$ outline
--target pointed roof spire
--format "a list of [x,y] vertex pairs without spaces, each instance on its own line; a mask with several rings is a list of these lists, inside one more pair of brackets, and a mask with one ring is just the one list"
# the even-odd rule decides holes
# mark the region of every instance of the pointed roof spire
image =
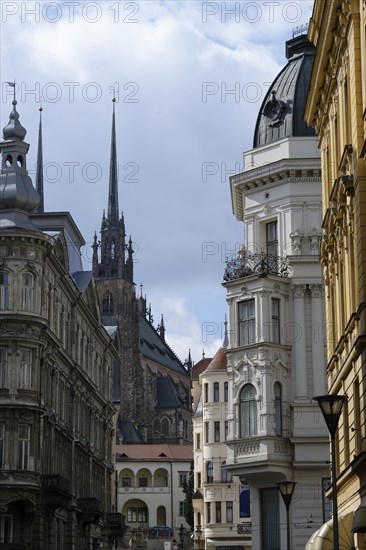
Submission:
[[115,114],[115,105],[116,99],[114,96],[113,99],[112,130],[111,137],[111,145],[110,166],[109,185],[108,208],[108,218],[109,222],[113,225],[117,225],[118,223],[119,208],[118,205],[118,185],[117,162],[116,139]]
[[12,140],[18,140],[23,141],[25,137],[27,132],[25,128],[21,124],[19,121],[19,114],[16,109],[17,102],[16,99],[16,86],[15,82],[7,82],[8,85],[14,88],[14,97],[12,102],[13,108],[12,112],[10,113],[9,120],[8,124],[4,127],[3,132],[3,136],[5,141]]
[[225,314],[224,329],[224,333],[223,348],[227,348],[229,343],[228,340],[228,332],[227,328],[228,324],[227,320],[227,316]]
[[166,330],[164,322],[163,313],[161,316],[161,322],[159,326],[159,333],[162,339],[165,340],[165,334]]
[[40,197],[40,201],[36,212],[44,213],[44,188],[43,183],[44,185],[43,178],[43,154],[42,131],[42,114],[43,108],[41,105],[39,109],[40,115],[39,125],[38,142],[37,162],[36,179],[36,189]]
[[188,359],[186,361],[186,367],[189,374],[191,373],[193,365],[193,363],[191,355],[191,349],[189,349]]
[[202,353],[202,359],[206,358],[205,357],[205,351],[203,348]]

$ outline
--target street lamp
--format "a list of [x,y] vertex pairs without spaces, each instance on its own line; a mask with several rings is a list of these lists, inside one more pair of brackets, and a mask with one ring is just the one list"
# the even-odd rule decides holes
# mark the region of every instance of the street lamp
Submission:
[[289,511],[290,505],[295,487],[296,482],[288,481],[278,482],[277,485],[282,497],[286,508],[287,526],[287,550],[290,550],[290,530]]
[[185,530],[183,525],[182,523],[179,529],[180,548],[180,550],[184,550],[184,534]]
[[343,395],[324,395],[313,398],[317,400],[331,436],[331,441],[332,459],[331,463],[332,479],[332,497],[333,519],[333,529],[334,537],[333,546],[334,550],[339,550],[338,516],[337,501],[336,467],[336,447],[335,436],[337,429],[338,423],[344,403],[347,401],[347,397]]
[[200,550],[200,542],[202,534],[201,524],[197,524],[196,529],[196,535],[198,543],[198,550]]

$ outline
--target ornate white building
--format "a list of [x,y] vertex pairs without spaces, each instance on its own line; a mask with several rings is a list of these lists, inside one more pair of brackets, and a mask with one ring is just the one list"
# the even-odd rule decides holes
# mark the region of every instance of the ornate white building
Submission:
[[325,370],[323,286],[319,253],[322,217],[320,161],[315,134],[301,119],[315,50],[304,35],[286,42],[287,64],[274,81],[268,92],[258,116],[255,132],[253,149],[244,154],[245,171],[230,178],[233,210],[237,219],[244,223],[244,242],[237,258],[228,262],[224,285],[227,290],[230,330],[227,354],[229,383],[228,422],[228,444],[233,454],[229,471],[249,483],[251,488],[252,550],[286,549],[286,510],[277,486],[278,482],[289,480],[297,483],[290,508],[291,549],[302,550],[309,536],[309,527],[318,527],[329,514],[329,505],[323,494],[329,477],[328,454],[328,433],[313,397],[325,393]]
[[238,550],[251,547],[251,528],[249,498],[249,488],[246,484],[242,486],[238,477],[232,477],[226,468],[228,456],[232,455],[226,444],[228,432],[228,402],[229,392],[226,353],[226,348],[220,348],[213,359],[203,359],[192,368],[192,386],[195,412],[193,418],[194,442],[194,482],[195,492],[193,500],[195,528],[194,532],[195,546],[198,550],[203,547],[207,549],[216,548],[228,550],[234,546]]

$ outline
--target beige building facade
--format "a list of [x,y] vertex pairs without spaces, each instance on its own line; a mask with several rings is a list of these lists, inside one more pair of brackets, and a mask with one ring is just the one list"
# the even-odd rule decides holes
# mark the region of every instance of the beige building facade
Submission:
[[309,39],[317,46],[305,111],[306,120],[318,133],[322,164],[323,211],[323,235],[321,249],[325,286],[327,333],[327,377],[329,394],[344,394],[347,398],[339,423],[337,435],[337,491],[340,528],[344,530],[349,546],[359,549],[366,547],[366,345],[365,337],[366,319],[366,236],[365,229],[366,199],[365,195],[366,171],[366,0],[316,0],[309,28]]

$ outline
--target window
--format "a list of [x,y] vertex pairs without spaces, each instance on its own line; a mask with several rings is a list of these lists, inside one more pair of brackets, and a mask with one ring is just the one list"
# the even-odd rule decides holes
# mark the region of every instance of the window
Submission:
[[214,384],[214,402],[219,402],[219,384],[220,383],[216,382]]
[[331,482],[330,478],[322,478],[321,482],[322,484],[322,505],[323,519],[323,523],[324,523],[330,520],[332,515],[332,503],[326,496],[326,492],[329,487]]
[[5,459],[5,425],[6,424],[2,423],[0,425],[0,467],[1,469],[4,465]]
[[220,421],[215,421],[214,424],[214,441],[216,442],[220,442]]
[[213,483],[214,479],[214,471],[213,464],[212,462],[208,462],[206,466],[206,479],[207,483]]
[[179,472],[179,485],[180,487],[184,487],[187,481],[187,477],[188,473],[186,472]]
[[196,449],[201,449],[201,433],[197,433],[196,436]]
[[221,471],[221,479],[223,483],[230,483],[231,481],[231,475],[225,467],[226,463],[226,461],[224,461],[222,462]]
[[225,440],[227,440],[229,432],[229,423],[226,419],[225,424]]
[[147,523],[147,508],[128,507],[127,512],[127,518],[128,522],[135,523]]
[[19,387],[23,389],[32,389],[32,351],[28,349],[20,349],[20,374]]
[[209,443],[210,434],[209,431],[209,422],[205,422],[205,442],[208,443]]
[[147,478],[145,477],[141,477],[139,478],[138,479],[138,486],[141,487],[145,487],[149,486],[147,484]]
[[216,523],[221,523],[221,501],[216,501],[215,503],[215,507]]
[[278,436],[282,436],[282,387],[279,382],[275,382],[274,387],[274,404],[275,434]]
[[0,271],[0,310],[3,311],[9,310],[9,275],[8,273],[4,271]]
[[19,424],[18,427],[18,469],[26,470],[29,469],[30,463],[30,442],[31,426],[24,424]]
[[279,492],[277,487],[275,488],[271,488],[261,489],[261,516],[262,520],[261,525],[261,534],[262,542],[261,547],[269,550],[272,549],[278,549],[281,547],[280,540],[280,527],[279,504]]
[[201,486],[201,472],[198,472],[197,475],[197,488],[200,488]]
[[104,295],[102,303],[102,315],[105,316],[112,316],[113,314],[113,298],[112,293],[108,292]]
[[272,298],[271,300],[272,330],[272,342],[278,344],[280,344],[280,300],[276,298]]
[[228,382],[224,382],[224,402],[228,402]]
[[13,517],[9,515],[0,515],[0,543],[12,543],[13,541]]
[[267,223],[266,226],[266,242],[267,254],[271,256],[278,256],[278,230],[277,221],[272,221],[274,222]]
[[246,345],[250,344],[255,343],[256,336],[255,323],[255,300],[251,299],[238,304],[239,310],[239,345]]
[[179,501],[179,516],[184,516],[184,501]]
[[240,393],[240,437],[248,437],[252,436],[257,435],[257,412],[256,391],[254,386],[250,384],[246,384],[242,389]]
[[207,502],[206,505],[206,523],[211,523],[211,502]]
[[0,388],[7,388],[8,386],[8,368],[7,353],[7,349],[5,348],[0,348]]
[[166,436],[167,435],[169,435],[169,420],[167,418],[163,418],[162,423],[162,434]]
[[239,509],[240,514],[240,518],[249,518],[251,517],[250,510],[250,489],[249,485],[243,483],[240,487]]
[[21,306],[23,311],[33,311],[33,277],[30,273],[26,273],[22,275],[22,294],[21,298],[22,304]]
[[129,477],[123,477],[122,480],[122,486],[125,487],[131,487],[131,478]]
[[208,383],[205,383],[204,386],[204,403],[207,403],[208,401]]
[[233,523],[233,502],[231,501],[227,501],[226,504],[226,522],[229,523]]

